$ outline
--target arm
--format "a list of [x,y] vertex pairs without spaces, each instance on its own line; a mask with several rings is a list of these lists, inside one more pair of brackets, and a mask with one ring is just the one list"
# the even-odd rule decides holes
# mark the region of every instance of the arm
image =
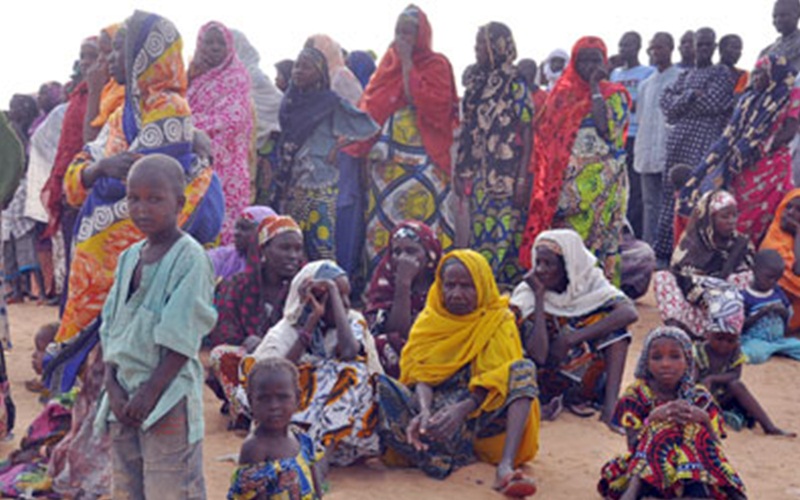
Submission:
[[800,126],[800,120],[794,116],[786,119],[780,129],[776,132],[772,142],[771,151],[774,151],[788,144],[796,135]]
[[704,378],[701,382],[709,389],[712,384],[725,385],[740,379],[742,371],[742,366],[741,364],[730,370],[722,374],[710,375]]
[[167,352],[149,378],[137,391],[125,407],[125,414],[139,427],[148,417],[166,389],[172,382],[188,360],[187,356],[168,349]]
[[720,274],[720,279],[726,279],[737,270],[744,259],[750,250],[750,241],[748,237],[740,236],[734,245],[733,249],[732,249],[728,258],[724,264]]
[[97,61],[90,69],[86,78],[88,86],[87,105],[83,127],[83,134],[84,144],[91,142],[97,137],[102,127],[95,127],[91,124],[99,114],[103,89],[109,79],[107,62],[101,56]]
[[729,71],[725,69],[720,74],[708,79],[708,85],[704,90],[696,93],[692,105],[688,110],[687,115],[697,117],[713,116],[728,113],[732,110],[735,103],[734,88],[734,81],[723,73]]
[[413,283],[421,271],[419,261],[415,258],[404,254],[396,261],[396,268],[393,273],[394,285],[394,294],[392,304],[384,324],[384,332],[399,332],[403,337],[407,337],[413,322],[412,305],[411,297],[413,292]]
[[686,76],[688,72],[683,72],[672,85],[667,87],[662,94],[659,103],[666,118],[669,123],[674,123],[684,117],[691,107],[695,98],[695,94],[687,91],[684,84]]
[[573,334],[568,336],[567,341],[572,346],[585,342],[598,339],[612,332],[623,329],[638,320],[638,314],[633,304],[627,300],[616,302],[611,312],[599,321],[573,332]]
[[351,361],[357,356],[360,350],[360,346],[353,333],[348,316],[348,312],[345,307],[337,286],[332,282],[328,284],[330,300],[329,306],[333,308],[334,319],[337,335],[337,353],[339,358],[344,361]]
[[116,377],[117,366],[106,362],[104,376],[104,386],[108,396],[111,410],[117,419],[117,421],[123,425],[130,426],[136,426],[136,423],[129,418],[126,413],[126,407],[128,403],[128,396],[126,392],[119,383]]
[[600,91],[599,82],[606,74],[599,69],[591,78],[590,85],[592,98],[591,99],[592,104],[591,111],[596,130],[602,138],[607,139],[609,135],[608,112],[605,100]]
[[529,122],[524,124],[521,132],[522,146],[523,146],[520,164],[517,171],[515,187],[515,201],[518,206],[523,209],[527,209],[530,199],[532,187],[531,183],[532,179],[528,174],[528,169],[533,147],[533,125]]

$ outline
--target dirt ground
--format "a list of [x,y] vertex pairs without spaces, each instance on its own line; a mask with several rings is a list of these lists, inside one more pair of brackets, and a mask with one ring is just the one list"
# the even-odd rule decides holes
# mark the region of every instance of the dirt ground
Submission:
[[[555,422],[544,422],[541,428],[539,455],[527,468],[539,483],[538,499],[586,499],[599,498],[595,488],[603,462],[625,449],[624,438],[612,433],[595,419],[583,419],[565,413]],[[444,481],[433,480],[414,470],[388,470],[373,460],[366,465],[333,470],[329,476],[330,490],[326,497],[333,499],[457,499],[464,500],[502,497],[491,490],[494,469],[486,464],[477,464],[461,469]],[[800,463],[800,439],[767,437],[758,429],[731,433],[725,443],[725,451],[743,479],[751,499],[800,499],[800,475],[797,468]],[[26,304],[9,306],[14,348],[6,353],[13,396],[18,409],[16,439],[12,442],[0,443],[0,457],[5,457],[16,445],[26,426],[40,410],[35,396],[25,390],[23,383],[34,375],[30,365],[33,335],[39,326],[56,319],[56,308]],[[800,431],[800,392],[797,387],[800,376],[800,363],[784,359],[774,359],[764,365],[746,367],[743,378],[780,427]],[[224,499],[234,464],[225,458],[237,454],[242,438],[226,430],[226,420],[218,411],[219,405],[212,393],[206,389],[205,398],[206,435],[204,444],[205,474],[210,499]],[[625,384],[632,380],[632,372],[646,332],[660,322],[652,295],[639,302],[640,321],[633,327],[634,337],[626,368]]]

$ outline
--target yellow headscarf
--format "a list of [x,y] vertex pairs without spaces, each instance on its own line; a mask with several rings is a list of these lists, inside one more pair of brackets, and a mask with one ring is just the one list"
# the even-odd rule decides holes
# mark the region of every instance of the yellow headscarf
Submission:
[[[471,364],[470,389],[481,386],[489,392],[480,410],[491,411],[501,407],[507,397],[510,364],[523,358],[523,350],[514,317],[508,307],[508,298],[500,295],[491,269],[483,256],[471,250],[455,250],[446,255],[440,263],[424,309],[412,327],[408,342],[402,352],[400,363],[401,374],[400,381],[405,384],[425,383],[435,385],[442,383],[466,365]],[[442,266],[451,259],[457,259],[468,269],[477,290],[477,307],[472,313],[460,316],[449,313],[444,304],[441,274]]]

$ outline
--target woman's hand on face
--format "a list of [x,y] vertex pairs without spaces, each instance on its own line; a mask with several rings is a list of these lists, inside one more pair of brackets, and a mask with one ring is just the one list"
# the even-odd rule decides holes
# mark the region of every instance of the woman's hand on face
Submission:
[[321,292],[315,291],[313,279],[307,279],[301,286],[299,291],[301,298],[310,308],[310,316],[309,320],[312,324],[318,322],[323,316],[325,312],[325,305],[327,301],[327,289]]
[[395,262],[395,268],[394,270],[396,283],[397,285],[410,287],[414,280],[418,275],[421,269],[420,261],[414,257],[407,254],[402,254]]
[[422,441],[422,436],[426,435],[428,428],[428,422],[430,417],[427,412],[421,412],[411,420],[406,430],[406,441],[410,444],[418,451],[425,451],[428,449],[428,445]]
[[533,292],[535,298],[539,301],[543,300],[546,290],[546,288],[542,282],[537,276],[534,270],[530,270],[525,276],[524,279]]
[[467,406],[461,402],[448,405],[442,408],[433,415],[430,419],[429,436],[436,441],[443,441],[451,438],[467,418]]
[[605,68],[601,66],[593,72],[590,78],[589,82],[592,89],[598,88],[600,82],[608,79],[608,72]]
[[400,59],[402,64],[409,67],[412,65],[412,58],[413,46],[401,38],[397,38],[394,42],[394,46],[397,53]]

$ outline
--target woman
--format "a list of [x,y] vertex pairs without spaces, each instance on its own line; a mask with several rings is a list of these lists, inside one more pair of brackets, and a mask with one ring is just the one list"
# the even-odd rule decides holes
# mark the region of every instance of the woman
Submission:
[[328,69],[331,90],[356,107],[363,91],[363,86],[352,72],[345,64],[344,56],[341,47],[337,42],[327,35],[321,34],[311,36],[307,40],[305,46],[315,48],[324,54]]
[[547,418],[555,418],[563,404],[580,416],[592,414],[581,407],[586,402],[599,404],[602,408],[600,419],[614,431],[618,431],[611,422],[620,387],[631,334],[626,329],[638,319],[635,307],[618,288],[610,284],[597,264],[597,259],[585,246],[580,236],[574,230],[549,230],[539,234],[532,249],[533,272],[515,290],[511,300],[512,307],[519,313],[521,324],[520,330],[527,354],[540,366],[539,379],[543,401],[551,403],[547,410]]
[[275,83],[279,90],[285,93],[288,89],[291,79],[293,69],[294,61],[289,59],[284,59],[275,64],[276,74]]
[[771,55],[759,60],[752,74],[750,85],[738,101],[732,117],[721,138],[713,145],[709,154],[696,169],[682,192],[681,215],[690,216],[691,209],[703,193],[716,188],[729,189],[741,208],[738,221],[739,232],[750,237],[753,245],[758,245],[763,237],[779,203],[792,187],[790,142],[798,130],[800,111],[800,88],[794,88],[794,70],[783,56]]
[[695,207],[686,229],[674,251],[670,270],[657,272],[654,279],[654,288],[661,317],[665,323],[681,327],[694,337],[702,338],[707,330],[710,322],[723,322],[727,316],[744,314],[742,299],[737,289],[742,289],[750,284],[753,248],[748,237],[742,235],[736,231],[737,219],[737,204],[735,198],[727,191],[715,190],[704,194]]
[[306,254],[309,259],[336,258],[335,235],[339,173],[336,161],[338,148],[345,143],[370,137],[377,133],[377,127],[368,115],[356,109],[330,89],[329,74],[324,54],[315,48],[306,47],[299,55],[293,69],[292,80],[281,107],[280,118],[283,134],[280,145],[281,167],[280,182],[286,186],[282,211],[297,220],[303,229]]
[[377,140],[355,145],[346,151],[358,157],[369,157],[367,172],[369,191],[366,248],[369,276],[378,264],[386,250],[391,232],[399,222],[412,219],[422,221],[435,230],[445,251],[453,245],[454,225],[450,194],[451,148],[458,115],[458,100],[452,68],[446,57],[432,51],[432,31],[426,15],[419,7],[411,5],[399,16],[395,30],[395,38],[364,91],[360,105],[384,130]]
[[186,95],[191,108],[194,126],[208,134],[212,141],[213,167],[221,181],[225,198],[225,214],[221,234],[221,243],[227,246],[233,239],[233,228],[238,214],[251,203],[249,158],[253,139],[254,121],[250,76],[247,69],[237,56],[231,32],[219,22],[213,21],[202,26],[198,35],[196,52],[189,69],[189,87]]
[[376,71],[375,56],[372,51],[363,51],[357,50],[349,52],[346,59],[346,65],[356,77],[362,86],[362,88],[366,88],[372,75]]
[[215,302],[219,314],[216,327],[208,337],[213,348],[210,356],[211,366],[208,384],[224,402],[223,411],[230,407],[231,427],[248,429],[249,422],[247,413],[240,403],[245,395],[240,389],[239,364],[244,355],[253,351],[267,331],[281,319],[291,281],[300,268],[303,260],[302,232],[296,222],[288,216],[272,216],[264,219],[257,228],[257,240],[249,245],[257,248],[251,253],[257,254],[257,261],[248,272],[240,273],[221,284]]
[[783,199],[775,212],[774,219],[769,228],[760,249],[774,249],[780,253],[785,265],[785,270],[779,281],[780,286],[791,302],[793,313],[790,319],[786,335],[800,336],[800,263],[800,213],[800,187],[789,192]]
[[522,210],[530,192],[527,175],[532,139],[531,123],[533,114],[532,103],[526,83],[515,67],[516,49],[510,29],[504,24],[493,22],[479,28],[475,47],[477,63],[474,71],[469,74],[463,101],[463,121],[458,150],[455,185],[458,196],[468,196],[472,220],[468,247],[478,251],[489,261],[501,290],[510,288],[520,280],[522,273],[518,260],[523,228]]
[[271,208],[263,206],[252,206],[244,209],[237,220],[234,229],[234,240],[232,244],[207,250],[208,255],[214,267],[215,275],[218,283],[232,278],[237,274],[245,270],[248,263],[248,252],[251,247],[251,241],[255,240],[260,223],[265,219],[277,215]]
[[268,332],[251,357],[246,358],[242,369],[246,374],[254,363],[268,357],[283,357],[295,363],[300,371],[300,410],[293,415],[292,422],[305,430],[318,448],[324,449],[330,464],[347,466],[359,459],[377,455],[379,446],[378,435],[374,432],[375,412],[370,374],[381,372],[374,345],[362,315],[349,307],[350,286],[346,273],[332,261],[322,260],[308,264],[293,278],[281,321]]
[[99,52],[99,58],[82,74],[87,84],[87,106],[83,126],[83,142],[88,143],[96,139],[101,130],[112,114],[125,103],[125,86],[117,81],[111,73],[108,62],[113,48],[113,42],[122,26],[119,22],[102,29],[97,40]]
[[380,361],[386,374],[395,378],[400,376],[399,366],[400,354],[407,340],[412,325],[423,308],[442,254],[441,245],[432,229],[423,223],[416,221],[404,221],[397,225],[393,231],[388,248],[374,274],[366,294],[367,300],[365,315],[371,332],[374,337]]
[[378,401],[381,437],[393,462],[399,459],[418,467],[432,477],[443,478],[476,458],[497,465],[495,488],[506,495],[523,497],[535,493],[535,484],[516,467],[534,458],[538,448],[539,409],[534,364],[524,358],[513,315],[508,308],[508,300],[500,295],[489,265],[481,255],[471,250],[456,250],[445,256],[440,263],[423,312],[413,326],[400,362],[401,374],[399,381],[383,376],[377,378]]
[[606,46],[599,37],[583,37],[574,46],[568,67],[559,79],[548,98],[538,126],[533,162],[534,186],[520,257],[524,266],[529,267],[533,264],[527,261],[531,247],[538,234],[550,228],[571,228],[580,234],[588,248],[595,254],[609,279],[616,286],[620,286],[621,272],[620,245],[625,217],[628,189],[625,162],[625,147],[629,115],[630,97],[622,85],[608,82],[604,67],[607,63]]

